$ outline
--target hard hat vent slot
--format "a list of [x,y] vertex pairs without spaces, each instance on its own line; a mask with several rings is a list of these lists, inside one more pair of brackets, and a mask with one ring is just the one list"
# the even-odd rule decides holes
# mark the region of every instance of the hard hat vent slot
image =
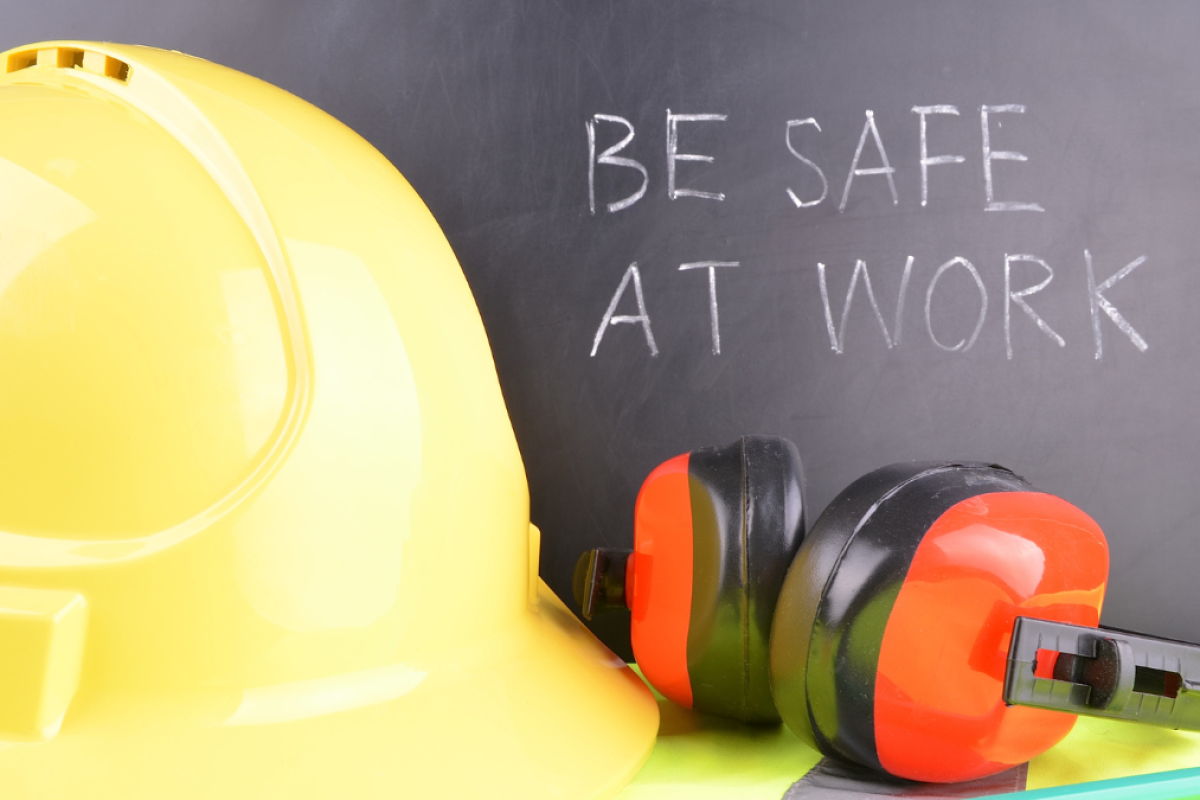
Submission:
[[11,73],[31,67],[36,65],[38,61],[38,50],[30,50],[11,54],[8,58],[6,72]]
[[69,47],[50,48],[29,50],[11,54],[8,58],[5,72],[10,73],[36,66],[49,66],[61,69],[81,69],[103,77],[114,79],[124,83],[129,80],[130,68],[126,62],[94,51]]
[[55,66],[59,68],[70,68],[83,67],[84,55],[84,51],[79,49],[69,48],[57,48],[57,52],[55,56]]

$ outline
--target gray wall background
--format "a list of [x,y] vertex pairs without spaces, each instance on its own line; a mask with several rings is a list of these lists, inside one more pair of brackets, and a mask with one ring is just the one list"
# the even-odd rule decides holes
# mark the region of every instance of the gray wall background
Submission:
[[[0,5],[0,47],[53,38],[111,40],[180,50],[250,73],[311,101],[362,134],[399,167],[441,222],[477,296],[530,478],[534,519],[543,529],[543,577],[566,598],[576,555],[591,545],[630,546],[633,501],[642,478],[660,461],[694,447],[724,443],[743,433],[778,433],[796,440],[807,463],[809,511],[819,512],[842,487],[870,468],[909,458],[968,458],[1000,462],[1089,511],[1107,531],[1114,554],[1105,623],[1200,641],[1196,568],[1198,391],[1200,162],[1193,136],[1200,118],[1200,69],[1194,47],[1200,8],[1183,2],[1072,4],[601,2],[383,2],[54,0]],[[628,152],[648,167],[648,195],[626,211],[609,215],[602,205],[636,188],[629,171],[597,167],[600,214],[588,212],[586,121],[596,114],[624,115],[639,131]],[[902,265],[915,256],[902,342],[888,349],[862,293],[849,314],[842,354],[830,349],[815,265],[825,263],[837,316],[857,258],[866,260],[891,334]],[[1054,266],[1055,282],[1030,301],[1068,344],[1060,349],[1011,304],[1014,358],[1006,358],[1003,318],[1005,253],[1034,253]],[[986,214],[980,150],[979,106],[1008,103],[1029,108],[999,121],[997,147],[1023,151],[1029,164],[996,163],[998,192],[1008,199],[1038,201],[1045,213]],[[1103,315],[1104,359],[1094,359],[1083,250],[1093,253],[1099,281],[1142,254],[1148,261],[1107,294],[1151,346],[1140,354]],[[687,127],[682,152],[715,154],[712,165],[682,164],[680,184],[727,192],[726,202],[667,198],[664,120],[666,112],[727,114],[725,123]],[[650,358],[638,326],[612,326],[595,358],[588,356],[602,314],[628,264],[639,262],[660,354]],[[836,210],[868,108],[873,111],[896,173],[897,203],[880,175],[857,177],[845,211]],[[964,154],[964,166],[932,168],[930,205],[921,208],[915,105],[955,104],[961,116],[931,118],[931,153]],[[927,327],[948,344],[968,336],[979,309],[970,276],[958,267],[946,272],[925,316],[922,306],[937,267],[956,255],[971,260],[988,290],[989,311],[974,347],[954,354],[939,349]],[[795,209],[784,190],[815,198],[820,186],[784,146],[785,122],[810,116],[823,127],[796,129],[794,142],[829,175],[830,199],[812,209]],[[707,284],[677,265],[706,259],[740,263],[720,276],[722,354],[710,352]],[[615,614],[595,624],[610,646],[628,656],[627,619]],[[1021,287],[1041,280],[1037,268],[1014,271]],[[879,166],[869,141],[862,166]],[[599,126],[605,147],[620,129]]]

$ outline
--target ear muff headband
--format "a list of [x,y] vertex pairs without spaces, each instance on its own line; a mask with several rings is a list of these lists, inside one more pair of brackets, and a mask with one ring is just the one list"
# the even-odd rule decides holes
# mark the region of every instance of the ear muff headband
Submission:
[[[687,641],[687,665],[695,707],[746,722],[779,722],[769,684],[769,633],[777,597],[789,562],[800,544],[804,528],[800,459],[795,446],[777,437],[748,436],[727,447],[697,450],[691,454],[688,465],[693,535],[693,590]],[[730,469],[730,464],[740,464],[740,469]]]

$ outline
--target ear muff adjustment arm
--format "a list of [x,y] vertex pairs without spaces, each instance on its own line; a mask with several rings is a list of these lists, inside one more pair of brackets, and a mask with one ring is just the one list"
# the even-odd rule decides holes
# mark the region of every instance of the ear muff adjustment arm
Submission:
[[1120,719],[1177,729],[1200,730],[1200,646],[1121,631],[1073,625],[1019,616],[1014,625],[1004,685],[1005,703],[1061,711],[1082,715]]

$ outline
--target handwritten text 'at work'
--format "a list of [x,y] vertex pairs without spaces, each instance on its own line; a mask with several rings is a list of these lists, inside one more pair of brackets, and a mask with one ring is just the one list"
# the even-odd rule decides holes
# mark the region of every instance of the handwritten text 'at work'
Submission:
[[[964,257],[953,257],[938,266],[924,292],[923,317],[925,331],[934,345],[945,352],[967,352],[975,345],[989,313],[989,293],[977,267]],[[831,349],[839,355],[845,352],[847,322],[856,296],[863,294],[888,350],[901,344],[903,317],[915,260],[910,255],[904,264],[890,329],[864,260],[856,261],[839,312],[836,316],[824,262],[817,265],[824,319]],[[1013,359],[1012,329],[1014,307],[1020,310],[1044,336],[1059,347],[1066,347],[1066,340],[1033,307],[1028,298],[1046,289],[1055,275],[1047,261],[1029,254],[1005,254],[1003,268],[1003,325],[1007,359]],[[1102,281],[1097,283],[1092,254],[1085,249],[1082,257],[1087,277],[1086,292],[1095,358],[1102,359],[1104,342],[1102,316],[1107,317],[1138,351],[1145,352],[1150,346],[1104,293],[1147,261],[1145,256],[1139,256]],[[622,324],[639,325],[650,357],[659,353],[637,263],[629,264],[602,317],[592,342],[591,356],[595,357],[610,327]],[[935,331],[932,310],[939,282],[952,268],[964,271],[972,281],[978,313],[970,333],[953,343]],[[695,262],[678,265],[679,271],[706,270],[708,281],[708,304],[712,354],[719,355],[722,349],[717,286],[717,270],[740,267],[740,262]],[[1013,265],[1022,263],[1035,265],[1046,277],[1033,285],[1014,287]],[[637,313],[618,313],[619,309],[632,305]]]
[[[967,352],[972,348],[985,324],[989,305],[988,291],[974,263],[958,255],[940,264],[927,286],[924,301],[924,329],[935,346],[947,352]],[[600,205],[611,214],[630,208],[645,196],[651,179],[644,163],[623,153],[635,138],[635,127],[624,117],[597,113],[585,123],[588,145],[588,202],[591,215],[597,214],[596,169],[605,166],[637,171],[642,178],[635,192]],[[892,327],[889,331],[865,261],[855,263],[836,325],[825,263],[817,263],[824,318],[832,351],[844,354],[846,323],[860,284],[888,349],[900,345],[903,315],[914,263],[911,255],[904,264]],[[1003,324],[1007,358],[1012,359],[1012,310],[1015,305],[1052,343],[1064,348],[1067,342],[1034,308],[1029,298],[1049,287],[1055,272],[1045,260],[1033,254],[1004,254]],[[935,333],[931,311],[938,282],[954,268],[966,272],[977,291],[978,316],[969,335],[951,344]],[[1097,282],[1091,253],[1085,248],[1083,256],[1095,359],[1103,356],[1102,312],[1140,353],[1148,350],[1148,343],[1103,293],[1147,261],[1145,254],[1137,257],[1102,281]],[[596,355],[610,327],[621,324],[640,325],[650,356],[659,355],[637,263],[627,267],[600,321],[592,342],[591,357]],[[991,125],[995,114],[1025,114],[1024,104],[980,106],[981,165],[984,179],[984,212],[1046,212],[1038,202],[998,200],[992,162],[1029,160],[1018,151],[993,149]],[[727,121],[727,114],[676,114],[666,110],[666,195],[673,201],[684,197],[724,203],[725,193],[681,187],[677,167],[680,162],[713,163],[714,156],[679,151],[680,124],[709,124]],[[838,212],[845,212],[855,178],[884,177],[894,205],[899,205],[894,172],[872,111],[868,110],[837,206]],[[929,117],[937,115],[960,116],[954,105],[913,106],[919,131],[920,205],[928,206],[930,167],[963,164],[966,156],[951,154],[930,155],[928,145]],[[809,126],[820,132],[819,121],[811,117],[787,121],[783,138],[788,152],[820,180],[820,194],[802,198],[790,186],[785,189],[786,198],[798,209],[812,208],[827,201],[830,185],[824,169],[795,148],[793,130]],[[742,266],[737,261],[703,261],[679,264],[679,271],[699,271],[707,277],[712,354],[721,354],[717,272]],[[1040,282],[1018,288],[1013,287],[1013,264],[1032,264],[1045,276]],[[597,153],[598,127],[603,125],[623,127],[624,137]],[[874,149],[880,166],[860,167],[868,142]],[[637,313],[616,313],[631,290]]]

